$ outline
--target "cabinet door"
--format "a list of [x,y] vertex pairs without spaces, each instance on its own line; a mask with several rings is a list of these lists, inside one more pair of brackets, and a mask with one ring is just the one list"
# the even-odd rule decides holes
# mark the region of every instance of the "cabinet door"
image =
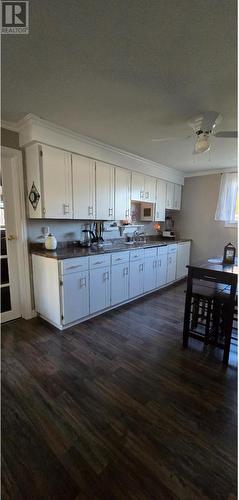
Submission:
[[145,200],[144,193],[144,175],[139,173],[133,172],[132,173],[132,180],[131,195],[131,199],[135,201],[140,201]]
[[111,275],[111,306],[128,300],[129,296],[129,264],[121,264],[112,266]]
[[83,272],[68,274],[63,277],[62,295],[63,315],[63,325],[68,324],[89,315],[89,271]]
[[130,298],[143,294],[144,290],[144,261],[140,260],[142,261],[131,262],[130,265],[130,292],[129,294]]
[[159,255],[158,259],[157,278],[157,287],[160,287],[166,284],[167,280],[167,271],[168,257],[167,253],[163,253],[165,254]]
[[41,151],[42,154],[41,159],[41,168],[43,204],[43,214],[45,218],[49,218],[68,219],[72,218],[72,186],[71,163],[70,153],[61,150],[56,148],[46,146],[42,146]]
[[166,188],[166,209],[173,209],[174,207],[174,184],[169,182],[168,181]]
[[145,259],[144,270],[144,292],[147,292],[156,288],[157,286],[157,259],[148,258],[150,259]]
[[106,164],[102,162],[96,162],[96,218],[102,220],[114,220],[114,167],[110,165]]
[[115,171],[115,220],[122,220],[130,215],[130,191],[131,171],[121,168],[116,168]]
[[169,283],[175,281],[176,277],[176,268],[177,256],[177,252],[168,253],[168,257],[167,272],[167,283]]
[[181,206],[181,185],[175,184],[174,187],[174,209],[176,210],[180,210]]
[[165,221],[165,217],[166,199],[166,182],[162,180],[157,180],[156,200],[155,215],[155,221]]
[[95,162],[94,160],[77,155],[72,155],[72,165],[73,187],[73,209],[74,219],[95,219]]
[[145,176],[144,197],[145,201],[149,202],[154,203],[156,199],[156,179],[152,177],[148,176]]
[[104,268],[97,268],[90,271],[90,312],[91,314],[98,311],[102,310],[110,306],[110,270],[109,266]]
[[176,279],[184,278],[187,274],[187,270],[186,266],[189,264],[190,254],[190,242],[186,242],[182,243],[178,243],[177,259]]

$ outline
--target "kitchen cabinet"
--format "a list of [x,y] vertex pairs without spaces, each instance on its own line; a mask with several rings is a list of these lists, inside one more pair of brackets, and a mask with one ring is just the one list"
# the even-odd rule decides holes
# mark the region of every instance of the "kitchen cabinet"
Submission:
[[26,161],[28,196],[28,213],[30,218],[45,218],[68,219],[72,218],[72,185],[71,154],[60,149],[44,145],[35,144],[26,149]]
[[154,203],[155,202],[156,192],[156,179],[152,177],[135,172],[132,172],[132,183],[131,196],[131,200],[138,201],[145,201],[150,203]]
[[155,216],[155,221],[165,221],[165,217],[166,199],[166,182],[162,180],[157,180],[156,183],[156,195]]
[[176,279],[180,279],[185,277],[186,275],[187,277],[187,271],[188,271],[186,267],[189,263],[190,255],[190,242],[183,242],[178,244],[177,253],[177,260],[176,275]]
[[114,220],[114,166],[101,162],[96,161],[96,218],[100,220]]
[[174,202],[173,207],[174,205],[174,210],[180,210],[181,206],[181,193],[182,189],[181,185],[175,184],[174,187]]
[[174,209],[174,184],[170,182],[167,182],[166,187],[166,209]]
[[90,314],[94,313],[107,308],[110,306],[110,266],[106,267],[91,269],[90,274]]
[[167,267],[167,277],[166,282],[169,283],[175,281],[176,277],[176,272],[177,252],[177,244],[173,244],[168,246],[168,250]]
[[181,189],[182,191],[181,185],[176,184],[168,182],[167,184],[166,191],[166,209],[180,210],[181,206]]
[[157,287],[161,287],[165,285],[167,282],[167,276],[168,256],[168,248],[167,246],[165,247],[159,247],[158,252],[157,271]]
[[70,274],[65,275],[62,279],[62,283],[61,287],[62,291],[62,308],[63,324],[68,324],[75,321],[79,320],[84,317],[89,315],[90,311],[89,306],[89,271],[82,272],[77,272]]
[[131,262],[130,267],[130,286],[129,297],[132,298],[137,296],[143,294],[144,290],[144,262],[142,259],[141,261]]
[[156,179],[152,177],[146,175],[144,178],[144,199],[145,201],[150,203],[154,203],[156,199]]
[[72,165],[73,187],[73,215],[74,219],[96,219],[95,196],[95,161],[91,159],[78,155],[72,154]]
[[132,172],[131,194],[131,200],[138,201],[144,201],[144,184],[145,186],[144,179],[144,175],[136,172]]
[[144,270],[144,292],[147,292],[156,288],[157,286],[157,259],[155,258],[147,258],[149,259],[145,259]]
[[111,305],[115,305],[128,300],[129,296],[129,263],[125,263],[112,266],[111,275]]
[[115,220],[123,220],[130,216],[130,198],[131,176],[131,172],[125,169],[116,167],[115,170]]

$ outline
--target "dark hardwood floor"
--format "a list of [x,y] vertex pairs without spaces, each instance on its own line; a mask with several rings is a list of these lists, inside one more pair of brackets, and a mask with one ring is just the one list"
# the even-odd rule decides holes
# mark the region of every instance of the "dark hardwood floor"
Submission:
[[19,320],[3,325],[2,333],[2,500],[92,499],[132,499],[136,500],[165,499],[236,499],[236,389],[237,377],[235,352],[231,354],[229,368],[224,368],[221,362],[223,352],[206,348],[192,339],[188,350],[181,349],[185,283],[157,293],[60,333],[53,327],[38,318],[29,321]]

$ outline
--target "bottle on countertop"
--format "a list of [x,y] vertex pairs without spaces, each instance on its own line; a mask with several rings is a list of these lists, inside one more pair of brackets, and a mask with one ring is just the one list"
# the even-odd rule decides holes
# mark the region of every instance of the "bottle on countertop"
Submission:
[[234,265],[235,261],[236,249],[232,244],[233,243],[228,243],[224,248],[223,265]]
[[45,240],[45,248],[48,250],[55,250],[57,247],[57,240],[53,234],[51,233],[49,233]]

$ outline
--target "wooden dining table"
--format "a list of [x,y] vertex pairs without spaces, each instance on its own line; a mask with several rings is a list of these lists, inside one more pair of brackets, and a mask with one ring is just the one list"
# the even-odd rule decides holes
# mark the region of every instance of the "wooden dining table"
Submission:
[[[183,347],[187,348],[189,337],[196,337],[195,333],[190,330],[190,323],[191,305],[193,290],[193,280],[202,280],[202,282],[208,282],[216,284],[222,284],[229,289],[228,290],[227,300],[225,304],[226,311],[225,315],[226,319],[224,328],[225,342],[224,346],[223,363],[227,365],[229,357],[232,331],[234,310],[236,297],[238,276],[238,271],[239,269],[237,265],[224,265],[218,261],[217,263],[208,261],[201,264],[191,264],[187,266],[188,270],[187,285],[185,307],[183,337]],[[198,339],[202,341],[202,336]]]

